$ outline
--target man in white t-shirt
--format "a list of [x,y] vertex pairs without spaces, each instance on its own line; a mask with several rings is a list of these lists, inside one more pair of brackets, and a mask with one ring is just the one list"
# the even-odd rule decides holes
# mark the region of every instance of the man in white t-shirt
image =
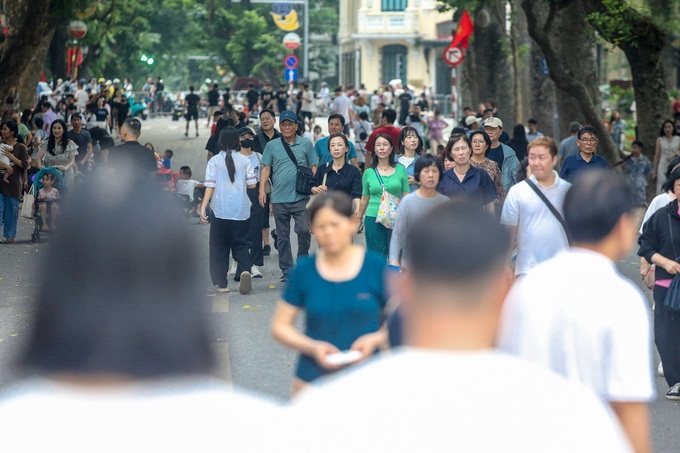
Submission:
[[345,119],[343,130],[343,133],[347,136],[349,136],[349,126],[354,120],[354,112],[352,106],[352,102],[347,95],[343,92],[342,87],[338,86],[335,90],[335,97],[330,106],[331,113],[337,113],[342,115]]
[[79,84],[78,83],[78,88],[74,96],[75,102],[78,108],[78,112],[81,113],[85,112],[87,105],[89,101],[89,96],[87,92],[84,87],[84,80],[81,80]]
[[[511,187],[504,203],[500,222],[510,227],[517,240],[517,257],[515,268],[515,275],[524,275],[539,263],[552,257],[560,251],[568,248],[568,238],[563,226],[547,205],[534,190],[526,180]],[[553,168],[557,162],[557,146],[552,138],[542,137],[530,143],[527,150],[529,165],[532,173],[528,180],[535,185],[561,215],[564,198],[571,184],[561,179]]]
[[517,283],[508,296],[504,307],[498,345],[505,351],[547,367],[571,380],[585,384],[610,405],[637,453],[651,451],[647,402],[653,399],[655,393],[651,374],[651,349],[649,312],[645,298],[637,287],[619,273],[614,262],[628,256],[636,235],[636,223],[631,213],[634,208],[630,189],[623,179],[612,173],[596,170],[584,175],[576,186],[572,186],[564,201],[565,220],[572,236],[572,248],[539,265]]
[[311,132],[313,128],[314,95],[313,91],[310,90],[308,82],[303,85],[301,101],[300,115],[308,128]]
[[[297,426],[305,426],[306,444],[325,451],[429,452],[433,451],[542,453],[547,452],[613,452],[630,451],[624,436],[606,409],[589,390],[576,383],[569,383],[548,370],[493,350],[501,307],[512,280],[506,267],[509,233],[492,217],[463,200],[446,201],[424,216],[407,238],[406,245],[412,264],[408,272],[393,276],[394,292],[400,299],[409,347],[371,362],[316,388],[307,390],[294,405],[290,420]],[[466,231],[464,235],[451,235],[451,231]]]

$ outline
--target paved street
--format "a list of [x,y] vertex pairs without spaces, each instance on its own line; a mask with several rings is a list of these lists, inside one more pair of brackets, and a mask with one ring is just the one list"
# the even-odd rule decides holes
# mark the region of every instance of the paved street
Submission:
[[[253,293],[244,296],[234,292],[209,298],[215,325],[215,348],[220,357],[220,374],[229,383],[284,401],[288,397],[290,378],[293,371],[295,356],[271,340],[269,327],[281,286],[276,251],[272,248],[272,256],[265,258],[265,266],[261,269],[264,279],[253,279]],[[26,336],[37,279],[35,275],[48,243],[30,244],[32,222],[21,218],[17,244],[0,246],[0,382],[6,382],[10,378],[12,354]],[[193,137],[193,125],[188,139],[184,137],[184,121],[173,122],[168,119],[145,120],[140,142],[153,142],[158,152],[168,148],[175,150],[172,166],[176,171],[181,165],[188,165],[193,169],[194,179],[203,180],[206,161],[204,147],[210,133],[201,119],[201,137]],[[680,440],[678,429],[678,403],[667,401],[663,396],[666,390],[665,381],[657,377],[659,398],[652,404],[655,450],[662,453],[677,453]],[[191,237],[203,258],[200,271],[206,290],[210,285],[208,266],[208,225],[198,224],[194,218],[189,220]],[[634,254],[618,264],[622,272],[638,284],[638,259]]]

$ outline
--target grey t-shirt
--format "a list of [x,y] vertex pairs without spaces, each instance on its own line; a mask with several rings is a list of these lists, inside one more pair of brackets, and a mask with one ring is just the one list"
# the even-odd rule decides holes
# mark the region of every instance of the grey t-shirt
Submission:
[[[271,203],[293,203],[308,197],[308,195],[304,195],[297,193],[295,189],[297,174],[297,169],[295,164],[290,158],[282,142],[282,138],[270,140],[265,147],[262,159],[262,165],[271,167],[272,183]],[[289,145],[300,166],[318,166],[318,159],[311,141],[303,137],[297,136],[293,144]]]
[[401,202],[397,211],[397,216],[390,243],[389,257],[389,261],[399,261],[403,265],[408,259],[404,250],[405,243],[410,229],[414,227],[427,212],[440,204],[449,200],[447,196],[439,193],[433,198],[425,198],[420,196],[416,191],[404,197]]

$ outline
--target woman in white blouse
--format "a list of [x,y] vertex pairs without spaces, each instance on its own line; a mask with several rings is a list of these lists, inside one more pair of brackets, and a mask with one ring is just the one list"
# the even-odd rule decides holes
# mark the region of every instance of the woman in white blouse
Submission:
[[246,189],[255,187],[257,182],[254,170],[248,158],[239,153],[240,141],[237,129],[233,127],[226,127],[220,133],[218,141],[220,152],[208,161],[205,180],[206,191],[200,210],[200,216],[203,221],[208,221],[207,209],[209,202],[211,207],[209,249],[211,278],[216,292],[223,293],[229,292],[228,283],[229,257],[230,252],[238,265],[234,280],[239,282],[239,293],[248,294],[251,289],[251,261],[249,253],[250,239],[249,227],[250,207],[251,203],[247,195]]

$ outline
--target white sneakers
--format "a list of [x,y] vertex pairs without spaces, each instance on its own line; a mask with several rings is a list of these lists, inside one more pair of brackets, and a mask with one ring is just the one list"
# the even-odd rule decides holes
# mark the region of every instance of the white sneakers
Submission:
[[256,265],[253,265],[251,268],[251,274],[252,278],[263,278],[263,276],[259,269]]
[[230,276],[231,275],[235,275],[237,268],[238,263],[234,260],[232,262],[228,272]]

